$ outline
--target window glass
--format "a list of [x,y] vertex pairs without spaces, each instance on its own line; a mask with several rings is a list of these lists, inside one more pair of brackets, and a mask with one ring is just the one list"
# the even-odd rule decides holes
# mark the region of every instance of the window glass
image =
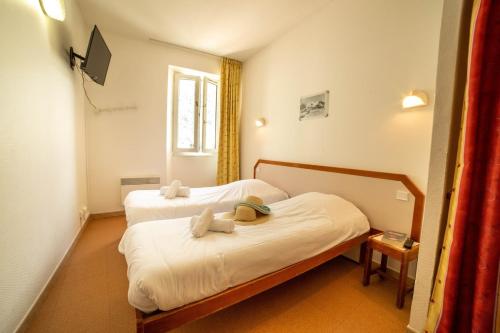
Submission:
[[189,79],[180,79],[178,83],[178,92],[177,137],[177,147],[181,149],[192,149],[195,145],[195,122],[197,110],[196,103],[196,81]]

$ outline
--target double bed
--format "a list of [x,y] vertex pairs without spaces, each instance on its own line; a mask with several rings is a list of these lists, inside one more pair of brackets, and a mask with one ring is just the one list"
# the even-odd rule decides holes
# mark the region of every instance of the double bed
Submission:
[[[266,222],[260,224],[246,225],[237,224],[233,234],[209,232],[203,238],[192,238],[189,227],[189,218],[162,219],[131,225],[124,234],[118,250],[125,255],[128,267],[129,290],[128,295],[130,304],[136,308],[137,332],[164,332],[196,319],[203,317],[246,299],[295,277],[347,251],[355,251],[361,263],[364,257],[364,245],[370,234],[383,226],[383,221],[397,221],[410,222],[412,236],[420,229],[423,196],[405,175],[273,161],[258,160],[254,170],[264,182],[286,190],[293,197],[269,203],[272,213]],[[394,191],[402,188],[410,190],[411,194],[409,202],[403,205],[394,204]],[[367,183],[365,178],[376,179],[374,183]]]

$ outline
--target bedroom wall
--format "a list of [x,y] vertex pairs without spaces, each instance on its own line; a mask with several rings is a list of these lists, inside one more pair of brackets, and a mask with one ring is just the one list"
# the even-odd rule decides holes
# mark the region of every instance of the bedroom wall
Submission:
[[87,32],[78,8],[72,0],[66,0],[67,17],[64,23],[50,19],[41,12],[38,0],[2,0],[0,4],[0,38],[2,45],[0,56],[0,249],[0,332],[13,332],[23,319],[71,245],[80,228],[79,209],[86,205],[86,186],[83,94],[78,75],[69,68],[66,52],[70,45],[82,47],[86,44]]
[[[438,46],[442,1],[429,0],[421,1],[376,1],[370,0],[358,1],[338,0],[331,3],[284,35],[246,62],[243,67],[242,142],[242,175],[246,178],[252,177],[252,168],[257,158],[262,158],[359,168],[408,174],[424,193],[427,181]],[[330,116],[325,119],[316,119],[299,122],[299,97],[317,93],[330,90]],[[425,90],[430,96],[430,106],[418,110],[406,111],[401,110],[401,96],[413,89]],[[255,128],[255,118],[267,118],[267,126]]]
[[158,43],[127,38],[109,31],[101,31],[112,53],[112,57],[106,82],[104,87],[91,83],[87,85],[89,95],[98,108],[111,108],[129,106],[136,106],[137,110],[130,110],[106,112],[96,112],[89,106],[86,111],[87,124],[88,179],[89,183],[89,206],[92,213],[97,213],[123,210],[120,198],[120,178],[153,175],[160,176],[163,184],[179,178],[183,183],[193,187],[215,185],[216,169],[216,157],[181,157],[172,155],[168,139],[171,134],[170,121],[167,127],[167,113],[168,71],[169,65],[184,67],[215,74],[219,74],[220,62],[219,58]]
[[[251,178],[255,161],[260,158],[382,171],[407,174],[425,194],[429,163],[442,1],[429,0],[421,1],[375,1],[371,0],[357,1],[340,0],[334,1],[271,44],[243,64],[243,94],[241,124],[241,168],[243,178]],[[330,113],[327,118],[298,121],[300,97],[325,91],[330,90]],[[430,97],[429,106],[418,109],[404,111],[401,107],[402,96],[414,89],[426,91]],[[409,220],[394,225],[391,229],[403,231],[412,228]],[[256,128],[255,119],[265,117],[267,121],[266,127]],[[416,266],[414,262],[409,268],[409,276],[415,278]],[[399,263],[389,259],[389,267],[399,271]]]

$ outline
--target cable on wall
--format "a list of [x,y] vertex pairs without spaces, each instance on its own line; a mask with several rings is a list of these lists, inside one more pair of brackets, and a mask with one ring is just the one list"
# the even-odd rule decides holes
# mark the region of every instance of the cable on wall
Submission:
[[81,73],[82,81],[82,86],[87,100],[96,113],[105,112],[121,111],[130,110],[135,110],[139,109],[135,105],[129,106],[111,107],[107,108],[98,108],[93,102],[88,94],[85,84],[87,82],[91,82],[91,81],[85,78],[85,74],[79,66],[75,66],[79,71]]
[[82,80],[82,84],[85,95],[89,103],[95,111],[97,111],[99,110],[92,101],[89,96],[86,89],[85,84],[86,80],[83,72],[79,66],[76,66],[80,72],[81,74]]

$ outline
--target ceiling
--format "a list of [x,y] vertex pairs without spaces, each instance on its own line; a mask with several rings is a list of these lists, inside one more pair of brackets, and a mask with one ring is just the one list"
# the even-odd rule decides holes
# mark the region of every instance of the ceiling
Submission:
[[83,13],[84,19],[90,24],[97,24],[102,30],[106,30],[136,38],[158,40],[222,56],[232,57],[243,61],[297,24],[306,19],[332,0],[104,0],[77,0]]

